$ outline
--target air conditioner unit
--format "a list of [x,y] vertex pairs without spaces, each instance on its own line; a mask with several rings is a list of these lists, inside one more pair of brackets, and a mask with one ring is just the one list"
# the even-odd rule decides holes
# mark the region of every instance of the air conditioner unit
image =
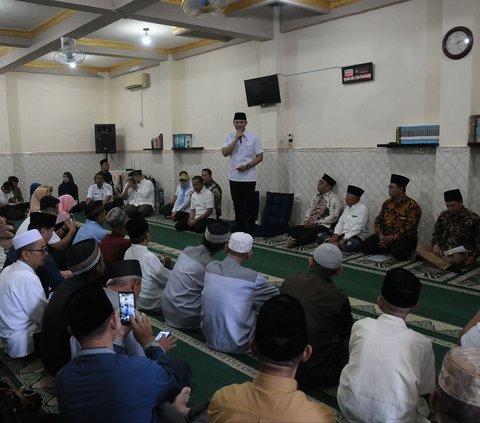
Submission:
[[136,90],[141,89],[148,88],[150,84],[148,83],[150,82],[149,75],[148,73],[131,73],[133,74],[128,74],[125,79],[125,88],[128,90]]

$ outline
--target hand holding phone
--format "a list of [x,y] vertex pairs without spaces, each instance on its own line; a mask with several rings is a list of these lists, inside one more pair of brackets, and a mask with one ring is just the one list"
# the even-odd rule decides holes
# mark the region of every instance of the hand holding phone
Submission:
[[131,321],[130,320],[132,315],[135,319],[135,298],[133,292],[118,292],[119,300],[119,306],[120,318],[122,325],[130,325]]
[[170,331],[160,331],[155,338],[155,341],[159,341],[162,337],[168,337],[172,334],[171,333]]
[[[171,336],[171,332],[167,331],[161,331],[154,340],[162,347],[165,353],[176,346],[177,339],[175,337]],[[162,337],[162,334],[166,334],[164,335]]]

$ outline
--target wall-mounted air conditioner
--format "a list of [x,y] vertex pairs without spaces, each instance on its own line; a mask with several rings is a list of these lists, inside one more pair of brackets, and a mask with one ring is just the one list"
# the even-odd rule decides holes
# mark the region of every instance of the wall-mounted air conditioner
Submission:
[[135,90],[147,88],[149,87],[150,80],[149,75],[148,73],[131,73],[133,74],[128,74],[125,79],[125,88],[128,90]]

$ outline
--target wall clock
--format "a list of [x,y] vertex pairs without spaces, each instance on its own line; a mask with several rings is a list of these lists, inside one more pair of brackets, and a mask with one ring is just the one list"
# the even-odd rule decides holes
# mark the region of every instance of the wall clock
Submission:
[[467,28],[462,26],[458,26],[451,29],[447,32],[443,38],[442,45],[442,49],[445,55],[451,59],[457,60],[462,58],[466,56],[472,49],[474,40],[472,32]]

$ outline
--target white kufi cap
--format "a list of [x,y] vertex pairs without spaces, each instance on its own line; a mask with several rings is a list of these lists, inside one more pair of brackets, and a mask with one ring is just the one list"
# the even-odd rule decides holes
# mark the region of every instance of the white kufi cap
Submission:
[[13,238],[13,245],[15,250],[17,250],[27,245],[35,242],[39,240],[43,239],[40,233],[37,229],[33,229],[22,233],[18,235]]
[[241,232],[234,232],[230,237],[228,247],[233,251],[240,253],[246,253],[251,251],[253,244],[253,237],[247,233]]
[[330,269],[337,269],[341,267],[342,259],[342,254],[339,248],[332,244],[328,243],[324,243],[319,246],[314,250],[313,255],[315,262],[319,265],[325,268]]

